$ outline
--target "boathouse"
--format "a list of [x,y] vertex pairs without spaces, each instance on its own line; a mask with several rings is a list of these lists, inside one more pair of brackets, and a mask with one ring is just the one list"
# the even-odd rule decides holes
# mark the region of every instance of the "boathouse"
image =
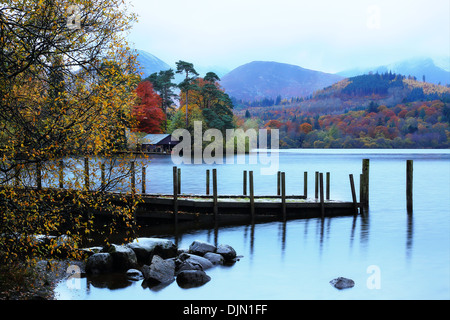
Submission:
[[173,138],[171,134],[148,134],[140,139],[141,145],[141,150],[145,152],[153,152],[170,153],[173,147],[177,145],[179,142],[177,139]]

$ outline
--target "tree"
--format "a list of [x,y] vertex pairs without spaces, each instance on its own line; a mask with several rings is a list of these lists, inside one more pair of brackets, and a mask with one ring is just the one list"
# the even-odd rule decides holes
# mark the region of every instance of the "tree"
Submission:
[[137,105],[133,107],[133,111],[132,112],[137,121],[135,130],[140,132],[151,133],[161,133],[162,122],[163,123],[165,119],[165,115],[160,107],[162,99],[153,89],[153,86],[150,81],[142,81],[138,86],[136,90],[137,96]]
[[[136,58],[129,50],[123,34],[135,20],[135,15],[128,12],[121,0],[55,1],[28,1],[10,0],[7,5],[0,6],[0,233],[0,264],[24,260],[43,251],[36,246],[33,236],[39,234],[69,234],[72,241],[67,246],[72,257],[79,257],[79,251],[74,249],[95,231],[92,212],[101,211],[129,224],[133,221],[132,214],[136,204],[136,197],[117,199],[121,204],[113,203],[103,192],[114,188],[121,179],[129,176],[130,170],[125,166],[119,166],[111,156],[118,151],[117,135],[134,126],[130,111],[136,97],[134,90],[138,82],[139,76],[136,70]],[[91,156],[90,165],[99,168],[101,162],[106,168],[105,184],[89,187],[78,182],[84,168],[77,157]],[[49,187],[57,188],[58,182],[54,175],[61,160],[64,167],[64,188],[69,188],[66,198],[57,192],[48,192],[37,185],[39,171]],[[67,13],[70,4],[79,9],[76,18],[80,25],[73,28]],[[52,240],[45,252],[52,256],[58,250],[56,240]],[[109,226],[108,233],[114,231],[115,224]],[[95,179],[95,170],[91,169],[91,177]]]
[[164,112],[165,118],[164,126],[167,133],[167,110],[172,107],[174,103],[173,98],[177,95],[173,91],[177,84],[171,82],[174,78],[174,71],[171,69],[165,71],[161,71],[158,73],[154,73],[149,76],[146,80],[150,81],[153,85],[153,87],[159,94],[161,98],[161,106]]
[[195,77],[199,75],[194,68],[193,64],[183,61],[179,60],[181,61],[176,62],[177,69],[176,73],[185,74],[185,78],[178,86],[181,90],[185,92],[186,100],[185,114],[186,118],[186,129],[188,126],[188,100],[189,90],[195,89],[195,84],[194,86],[192,82],[197,78]]

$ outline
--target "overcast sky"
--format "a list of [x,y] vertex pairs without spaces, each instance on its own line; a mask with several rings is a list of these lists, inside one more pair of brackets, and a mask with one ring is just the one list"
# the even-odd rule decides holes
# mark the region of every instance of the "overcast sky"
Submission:
[[328,72],[336,72],[357,67],[367,67],[387,64],[415,56],[450,57],[450,0],[315,0],[311,1],[297,0],[129,0],[133,6],[132,10],[139,15],[139,22],[135,24],[129,36],[130,42],[138,49],[145,50],[172,65],[180,59],[204,66],[222,66],[230,70],[238,66],[255,60],[272,61],[294,64],[306,68]]

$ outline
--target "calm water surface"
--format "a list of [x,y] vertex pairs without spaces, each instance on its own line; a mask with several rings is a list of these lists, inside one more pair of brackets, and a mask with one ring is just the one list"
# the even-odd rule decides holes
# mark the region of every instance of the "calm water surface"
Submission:
[[[279,169],[286,172],[287,194],[303,194],[303,171],[309,171],[309,197],[314,193],[314,171],[331,172],[331,199],[351,200],[348,175],[360,176],[362,159],[370,158],[370,210],[367,216],[295,220],[238,226],[191,230],[175,235],[166,231],[162,234],[142,229],[141,236],[168,238],[177,243],[179,247],[186,248],[196,239],[218,244],[231,244],[243,258],[231,267],[222,266],[207,270],[212,280],[200,288],[182,289],[175,282],[163,288],[143,288],[140,281],[133,282],[122,279],[100,283],[83,277],[75,284],[64,281],[59,284],[56,291],[59,299],[244,299],[450,299],[450,150],[279,150]],[[247,164],[197,165],[182,165],[182,193],[203,193],[205,188],[205,169],[218,168],[218,194],[238,194],[242,192],[242,170],[255,170],[255,194],[276,194],[276,176],[259,175],[260,164],[249,165],[248,156],[244,156]],[[147,192],[171,193],[172,162],[170,157],[153,156],[147,170]],[[405,176],[407,159],[414,159],[414,212],[411,217],[406,214]],[[355,288],[338,291],[328,282],[341,275],[355,280]],[[356,180],[356,190],[360,186]]]

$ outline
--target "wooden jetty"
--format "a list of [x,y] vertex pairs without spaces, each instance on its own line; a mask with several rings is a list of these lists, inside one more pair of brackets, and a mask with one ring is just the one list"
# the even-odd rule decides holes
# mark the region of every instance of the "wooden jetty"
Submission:
[[[217,188],[217,171],[213,168],[212,173],[213,194],[210,196],[210,170],[206,170],[206,195],[181,194],[181,175],[180,168],[173,166],[173,195],[151,194],[140,194],[142,200],[137,209],[136,218],[172,219],[176,222],[184,220],[211,221],[229,221],[238,219],[251,222],[258,220],[277,219],[281,220],[317,217],[321,218],[342,215],[358,215],[358,208],[362,212],[364,206],[362,202],[357,202],[353,178],[350,174],[350,185],[352,193],[352,202],[330,200],[330,173],[326,172],[326,187],[324,183],[324,173],[315,172],[315,198],[307,198],[307,172],[304,172],[304,195],[286,195],[286,173],[279,171],[277,175],[277,195],[254,195],[253,171],[243,171],[243,195],[218,195]],[[361,192],[368,192],[368,186],[359,188]],[[361,176],[362,182],[366,181],[363,176],[368,173],[368,169]],[[365,199],[369,196],[360,194],[360,198]],[[247,184],[250,189],[247,195]]]
[[[352,201],[346,201],[330,200],[330,173],[315,172],[315,187],[314,198],[308,198],[308,173],[304,172],[304,186],[302,195],[286,195],[286,173],[279,171],[277,175],[277,195],[254,195],[253,171],[243,171],[243,186],[242,195],[219,195],[217,185],[217,169],[206,170],[206,194],[181,194],[181,169],[173,166],[173,194],[152,194],[146,193],[146,166],[142,167],[142,185],[140,194],[136,194],[136,182],[135,161],[130,162],[131,180],[130,192],[124,195],[129,198],[138,196],[141,200],[135,213],[135,218],[158,219],[171,220],[175,222],[188,220],[193,221],[223,221],[242,220],[250,222],[275,219],[282,220],[304,218],[321,218],[342,215],[356,215],[367,210],[369,203],[369,159],[363,159],[359,187],[359,202],[357,198],[353,175],[349,174],[349,179]],[[43,188],[41,166],[37,163],[36,168],[34,189],[47,189],[53,192],[59,192],[63,193],[69,190],[64,188],[62,161],[60,161],[58,170],[59,180],[59,188]],[[407,160],[407,212],[412,214],[412,160]],[[89,178],[89,161],[84,159],[84,192],[95,192],[89,189],[93,185]],[[123,197],[124,193],[107,192],[112,201]],[[105,184],[104,164],[101,164],[101,186]],[[209,186],[212,179],[212,194]]]

